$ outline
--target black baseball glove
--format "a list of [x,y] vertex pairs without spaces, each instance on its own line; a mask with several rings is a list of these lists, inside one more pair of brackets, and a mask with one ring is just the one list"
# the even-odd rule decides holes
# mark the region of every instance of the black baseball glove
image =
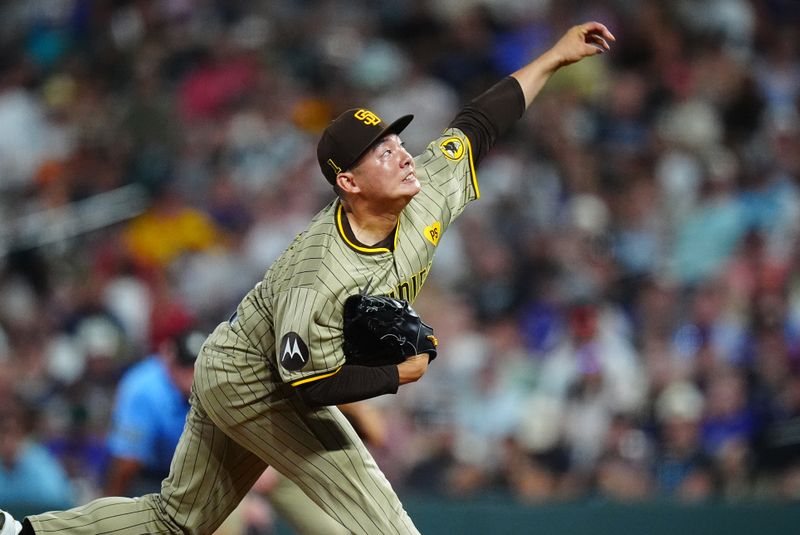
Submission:
[[372,366],[378,366],[400,363],[408,357],[422,353],[428,353],[430,362],[436,357],[438,342],[431,327],[424,323],[408,302],[385,296],[373,296],[360,293],[347,297],[344,307],[343,337],[344,341],[343,347],[347,363]]

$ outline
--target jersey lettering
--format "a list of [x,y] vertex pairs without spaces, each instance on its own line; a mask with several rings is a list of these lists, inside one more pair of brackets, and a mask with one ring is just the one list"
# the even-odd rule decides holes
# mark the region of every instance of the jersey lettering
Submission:
[[388,294],[391,297],[408,301],[413,302],[423,285],[429,270],[431,263],[429,262],[428,266],[412,276],[409,280],[400,282],[396,287],[391,290]]
[[403,300],[410,301],[412,300],[411,289],[409,282],[404,282],[399,284],[397,288],[397,292],[398,298]]

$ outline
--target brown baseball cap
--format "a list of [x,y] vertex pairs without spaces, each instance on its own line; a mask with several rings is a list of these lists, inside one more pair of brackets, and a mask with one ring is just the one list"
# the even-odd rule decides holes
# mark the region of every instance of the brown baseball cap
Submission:
[[397,134],[406,128],[413,118],[413,115],[405,115],[387,125],[378,115],[371,111],[363,108],[354,108],[346,111],[332,121],[324,131],[318,144],[317,151],[318,161],[323,174],[330,184],[334,184],[338,174],[351,168],[366,152],[372,145],[388,134]]

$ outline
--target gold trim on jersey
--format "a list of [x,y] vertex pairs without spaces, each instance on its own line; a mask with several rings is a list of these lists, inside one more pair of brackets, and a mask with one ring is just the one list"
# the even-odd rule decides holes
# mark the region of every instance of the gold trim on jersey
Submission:
[[330,377],[334,375],[340,371],[342,367],[341,366],[332,372],[320,375],[309,377],[290,383],[294,387],[311,382],[312,382]]
[[[337,228],[341,237],[349,247],[358,252],[366,254],[374,254],[392,252],[386,247],[367,247],[353,243],[353,241],[349,239],[344,229],[342,221],[344,211],[341,202],[337,208],[336,219]],[[395,232],[393,243],[393,247],[396,247],[399,234],[399,220],[394,232]]]
[[476,200],[480,198],[480,192],[473,160],[473,153],[469,137],[465,135],[464,138],[468,147],[469,159],[469,163],[472,181],[476,196]]

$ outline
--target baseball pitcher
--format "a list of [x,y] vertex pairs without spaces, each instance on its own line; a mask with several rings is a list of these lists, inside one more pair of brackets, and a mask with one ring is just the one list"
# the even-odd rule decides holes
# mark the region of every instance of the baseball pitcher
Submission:
[[[412,119],[410,114],[388,123],[369,110],[360,107],[343,112],[322,134],[317,151],[321,171],[336,193],[336,199],[320,211],[242,301],[234,314],[207,338],[197,359],[189,414],[167,478],[158,493],[136,498],[102,498],[77,509],[29,516],[20,525],[6,513],[0,514],[0,535],[69,533],[130,535],[164,533],[209,534],[226,518],[269,464],[298,485],[325,512],[351,532],[361,534],[413,534],[418,532],[383,473],[336,405],[392,393],[423,376],[436,349],[435,337],[410,307],[426,279],[440,239],[469,202],[480,197],[475,169],[498,137],[520,117],[547,80],[558,68],[607,50],[614,37],[602,24],[591,22],[570,28],[552,48],[466,105],[443,132],[415,159],[406,151],[399,135]],[[374,338],[403,352],[401,362],[363,360],[374,346]],[[349,307],[361,333],[354,338],[344,331],[346,301],[353,295],[389,297],[376,302],[359,298]],[[343,346],[346,337],[356,354],[361,337],[366,347],[358,361],[348,362]]]

